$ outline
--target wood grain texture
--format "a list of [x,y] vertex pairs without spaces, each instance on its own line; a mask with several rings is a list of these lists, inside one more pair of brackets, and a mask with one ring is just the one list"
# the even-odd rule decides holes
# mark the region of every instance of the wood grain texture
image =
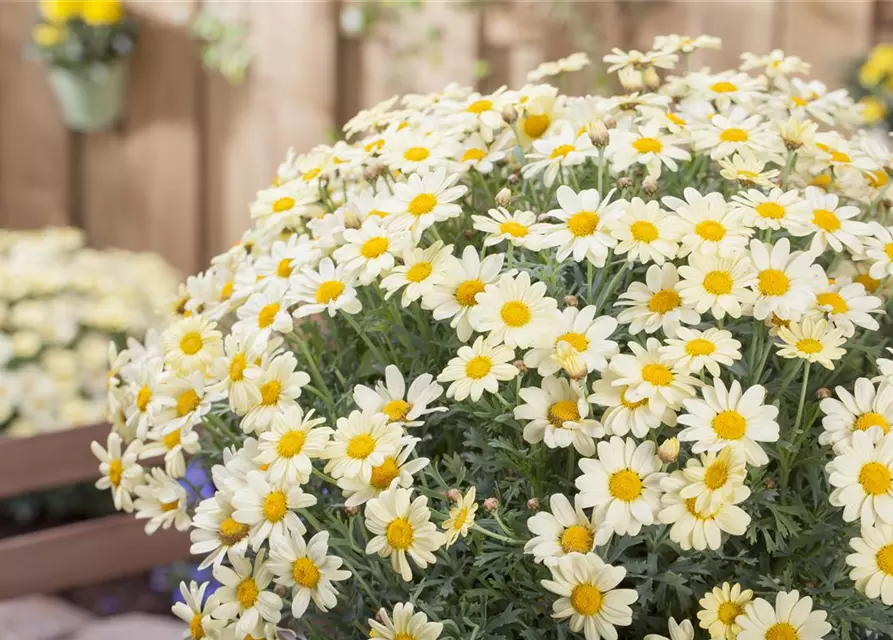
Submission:
[[35,17],[35,5],[28,2],[0,2],[0,226],[16,228],[35,228],[47,225],[63,225],[71,222],[70,187],[70,138],[63,124],[42,63],[25,57],[24,47],[29,40]]

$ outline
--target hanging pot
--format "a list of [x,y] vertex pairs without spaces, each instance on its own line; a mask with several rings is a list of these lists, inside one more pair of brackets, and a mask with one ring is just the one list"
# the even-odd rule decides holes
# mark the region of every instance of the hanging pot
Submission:
[[63,120],[70,129],[80,132],[96,132],[110,129],[120,120],[124,113],[129,66],[125,59],[110,64],[75,70],[59,67],[50,67],[50,82],[61,109]]

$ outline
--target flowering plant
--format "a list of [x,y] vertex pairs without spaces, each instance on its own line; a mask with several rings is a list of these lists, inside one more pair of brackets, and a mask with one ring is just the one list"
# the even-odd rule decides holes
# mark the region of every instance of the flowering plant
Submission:
[[141,338],[158,317],[155,311],[159,299],[172,295],[176,289],[176,275],[158,256],[120,251],[96,251],[83,247],[83,233],[69,227],[30,232],[0,230],[0,435],[20,436],[101,422],[105,416],[106,378],[110,338],[121,348],[127,338]]
[[[310,638],[376,637],[391,640],[663,637],[762,640],[880,637],[893,626],[893,361],[879,358],[890,339],[886,315],[893,269],[893,228],[885,226],[890,152],[849,128],[861,122],[860,109],[848,95],[799,78],[809,66],[781,52],[744,56],[741,70],[672,74],[679,59],[717,39],[668,36],[647,53],[615,51],[605,59],[628,92],[622,95],[571,97],[544,83],[482,95],[464,87],[390,100],[360,113],[344,127],[349,140],[289,157],[250,208],[257,225],[205,272],[189,279],[179,313],[156,341],[117,355],[109,398],[113,427],[107,446],[93,445],[118,506],[157,527],[192,528],[193,549],[222,585],[211,595],[204,584],[182,585],[186,603],[176,609],[193,638],[275,638],[289,630]],[[195,505],[179,483],[185,451],[210,467],[217,493]],[[146,471],[138,461],[149,453],[165,452],[166,467]],[[579,57],[537,70],[540,77],[583,65]]]

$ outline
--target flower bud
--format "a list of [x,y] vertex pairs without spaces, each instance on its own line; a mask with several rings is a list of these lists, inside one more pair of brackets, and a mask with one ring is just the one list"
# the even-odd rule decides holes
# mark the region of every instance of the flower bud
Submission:
[[816,395],[819,400],[826,399],[832,397],[832,391],[826,387],[822,387],[817,390]]
[[665,440],[658,448],[658,456],[661,460],[663,462],[667,464],[676,462],[678,460],[680,449],[679,441],[676,437],[672,437]]
[[373,182],[383,173],[385,166],[379,163],[372,163],[364,168],[363,173],[364,179],[368,182]]
[[527,506],[529,510],[534,511],[538,511],[540,508],[540,500],[536,497],[531,497],[527,502]]
[[506,207],[511,204],[512,198],[512,191],[507,187],[503,187],[496,195],[494,199],[497,205],[504,207]]
[[660,77],[656,71],[651,65],[643,71],[643,78],[645,86],[652,91],[656,91],[660,87],[661,83]]
[[657,181],[653,178],[649,177],[644,180],[642,184],[642,189],[643,193],[650,196],[656,194],[659,187]]
[[280,584],[276,584],[274,588],[274,592],[281,597],[285,595],[287,590],[285,586]]
[[358,515],[360,512],[360,507],[356,506],[344,506],[344,512],[347,516],[352,517]]
[[455,488],[451,488],[446,494],[448,499],[452,502],[459,502],[462,498],[462,492]]
[[626,67],[619,70],[618,75],[618,79],[623,89],[629,93],[633,93],[643,91],[645,87],[644,79],[642,72],[631,67]]
[[506,182],[510,185],[518,183],[520,180],[520,176],[516,173],[512,173],[506,178]]
[[524,373],[528,371],[528,367],[524,364],[523,360],[517,360],[513,362],[513,366],[514,366],[518,369],[520,373]]
[[466,239],[471,240],[473,239],[475,235],[475,231],[472,229],[467,229],[463,231],[463,235]]
[[518,119],[518,113],[514,106],[506,105],[503,109],[501,113],[502,118],[507,124],[511,125]]
[[483,508],[488,512],[494,512],[498,509],[499,505],[499,500],[495,497],[488,497],[483,503]]
[[568,342],[561,340],[556,347],[556,358],[567,375],[573,379],[578,380],[584,377],[588,374],[588,368],[586,363],[574,346]]
[[579,301],[577,297],[573,295],[566,295],[564,298],[564,302],[567,307],[578,307]]
[[773,489],[776,487],[776,483],[774,478],[767,478],[765,481],[765,486],[769,489]]
[[610,141],[610,137],[608,132],[608,128],[602,121],[595,121],[590,124],[589,132],[589,136],[594,146],[599,148],[603,148],[607,147]]
[[616,182],[618,187],[622,189],[628,188],[632,187],[633,183],[633,179],[627,176],[623,176],[618,178]]
[[607,129],[611,130],[617,127],[617,121],[612,116],[606,116],[603,121]]

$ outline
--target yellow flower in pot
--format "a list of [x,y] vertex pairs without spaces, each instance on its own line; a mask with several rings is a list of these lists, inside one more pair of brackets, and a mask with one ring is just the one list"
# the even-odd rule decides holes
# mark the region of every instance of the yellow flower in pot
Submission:
[[80,0],[41,0],[39,3],[39,10],[42,17],[49,22],[57,24],[63,24],[69,20],[80,16],[82,8],[85,3]]
[[119,23],[123,17],[123,8],[119,0],[88,0],[83,3],[82,15],[85,23],[92,26],[105,26]]

